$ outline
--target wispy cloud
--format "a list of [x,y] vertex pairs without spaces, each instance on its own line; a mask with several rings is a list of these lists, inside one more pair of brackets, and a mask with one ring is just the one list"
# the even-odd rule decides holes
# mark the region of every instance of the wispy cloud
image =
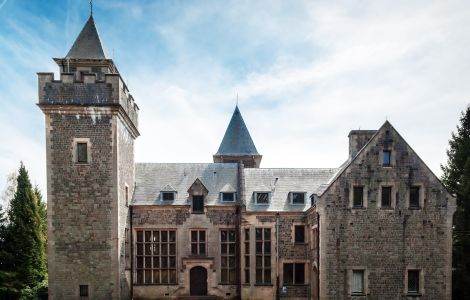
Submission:
[[[347,134],[352,128],[375,129],[388,118],[435,172],[440,174],[439,164],[444,162],[447,141],[458,120],[459,113],[469,103],[470,87],[466,82],[470,75],[470,37],[466,32],[470,25],[470,3],[464,0],[424,1],[294,1],[207,1],[203,2],[133,1],[95,1],[94,16],[109,56],[113,56],[141,109],[140,120],[141,135],[136,144],[136,161],[176,162],[209,161],[218,147],[233,110],[238,92],[240,108],[258,149],[264,155],[262,167],[337,167],[347,156]],[[0,148],[0,190],[7,173],[21,160],[30,161],[32,177],[45,189],[44,136],[42,115],[36,107],[36,71],[56,71],[49,57],[65,55],[87,18],[88,8],[84,3],[69,0],[60,3],[45,1],[43,5],[26,6],[18,2],[8,1],[0,11],[0,91],[0,101],[5,110],[0,111],[0,127],[9,129],[0,131],[0,139],[12,141]],[[14,152],[15,148],[32,149]]]

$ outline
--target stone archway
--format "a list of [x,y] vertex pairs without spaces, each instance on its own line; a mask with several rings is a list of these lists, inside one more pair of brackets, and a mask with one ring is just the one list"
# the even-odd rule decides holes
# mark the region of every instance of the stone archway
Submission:
[[203,296],[207,295],[207,269],[203,267],[199,266],[197,266],[190,269],[190,295],[193,296]]

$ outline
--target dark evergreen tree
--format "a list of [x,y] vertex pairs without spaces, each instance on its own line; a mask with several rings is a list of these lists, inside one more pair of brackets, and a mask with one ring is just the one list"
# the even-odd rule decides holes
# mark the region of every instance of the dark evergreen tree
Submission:
[[46,274],[44,245],[45,239],[43,232],[43,226],[40,207],[40,203],[31,185],[27,171],[23,164],[21,163],[17,179],[17,189],[15,195],[10,204],[9,217],[9,240],[6,242],[14,244],[13,263],[16,274],[16,281],[20,283],[24,287],[28,286],[31,287],[44,279]]
[[470,104],[461,116],[460,123],[457,127],[457,131],[452,133],[447,152],[448,158],[446,166],[442,166],[443,174],[442,178],[443,182],[451,193],[455,194],[457,198],[457,208],[454,215],[453,246],[453,299],[470,299]]

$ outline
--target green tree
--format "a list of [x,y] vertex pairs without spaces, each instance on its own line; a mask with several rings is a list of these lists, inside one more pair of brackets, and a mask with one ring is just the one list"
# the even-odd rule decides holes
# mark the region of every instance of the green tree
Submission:
[[470,198],[470,104],[465,111],[461,114],[460,123],[457,127],[457,131],[452,133],[447,152],[448,158],[446,166],[441,166],[443,173],[442,178],[443,182],[450,192],[456,195],[457,199],[457,208],[454,215],[453,246],[453,299],[470,299]]
[[16,192],[10,202],[10,207],[8,211],[8,220],[7,224],[3,226],[0,232],[1,239],[0,250],[3,256],[0,260],[0,276],[3,276],[3,282],[0,281],[0,297],[3,290],[5,298],[17,299],[22,294],[24,289],[30,290],[43,283],[46,276],[46,236],[45,205],[41,200],[41,194],[38,188],[33,189],[25,166],[21,163],[17,177],[16,188]]

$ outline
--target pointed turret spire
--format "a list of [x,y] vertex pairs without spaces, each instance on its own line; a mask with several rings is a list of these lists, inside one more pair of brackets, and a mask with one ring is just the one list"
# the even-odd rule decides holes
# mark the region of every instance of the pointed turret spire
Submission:
[[258,152],[250,135],[250,134],[237,105],[225,133],[219,148],[217,152],[214,156],[214,162],[243,162],[246,167],[259,167],[262,156]]
[[106,57],[92,14],[91,14],[88,20],[80,33],[74,43],[72,47],[66,56],[66,58],[83,59],[106,59]]

